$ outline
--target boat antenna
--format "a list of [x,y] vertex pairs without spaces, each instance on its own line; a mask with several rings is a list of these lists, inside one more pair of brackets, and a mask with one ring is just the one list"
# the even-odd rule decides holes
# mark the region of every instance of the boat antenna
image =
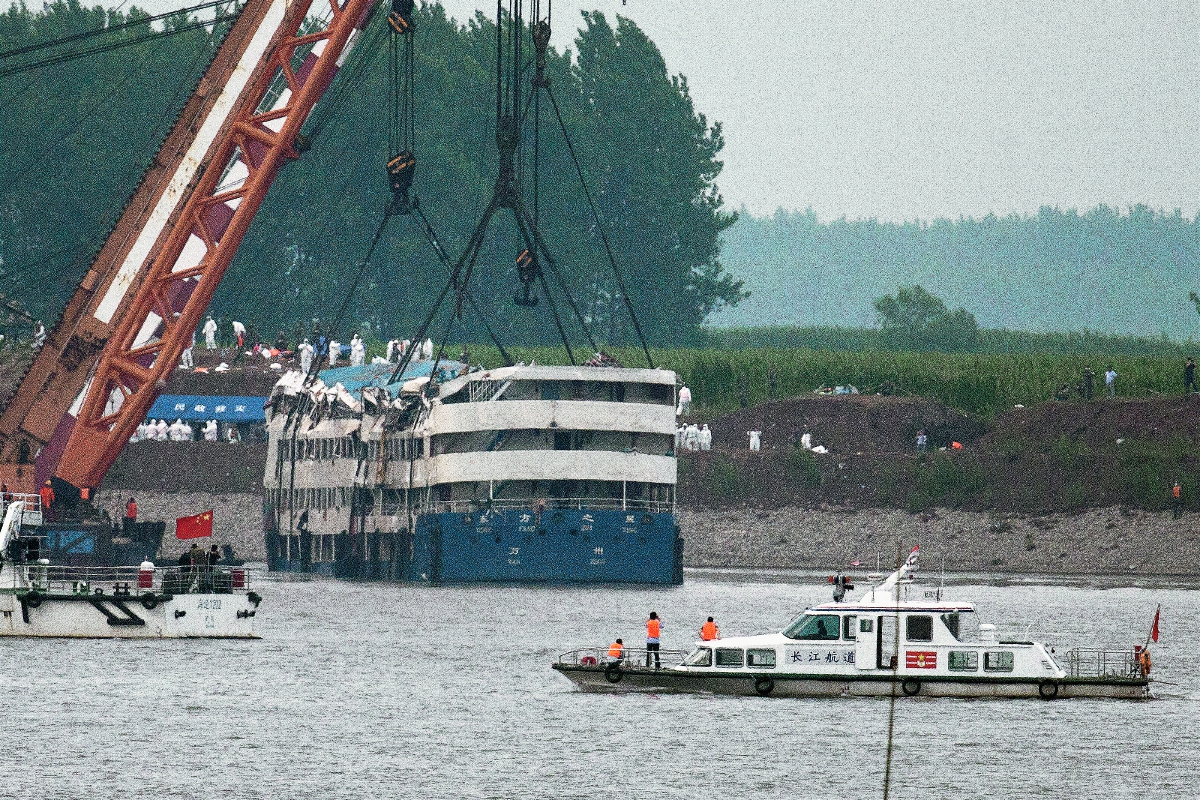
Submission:
[[936,597],[937,601],[941,602],[944,588],[945,574],[945,553],[943,549],[941,560],[941,572],[939,585]]

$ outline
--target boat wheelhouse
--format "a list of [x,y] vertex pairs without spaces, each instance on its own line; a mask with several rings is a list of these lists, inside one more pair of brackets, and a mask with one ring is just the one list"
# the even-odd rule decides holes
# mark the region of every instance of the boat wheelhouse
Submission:
[[394,383],[390,364],[327,370],[309,387],[298,372],[282,377],[269,408],[264,524],[270,568],[360,578],[439,581],[682,582],[682,544],[675,521],[675,373],[666,370],[597,366],[518,365],[489,370],[442,362],[417,361]]
[[938,591],[933,598],[909,599],[912,564],[906,564],[854,602],[830,602],[811,608],[778,633],[700,642],[690,653],[679,652],[675,666],[652,670],[639,652],[621,659],[608,658],[606,649],[590,648],[566,653],[552,666],[584,690],[709,692],[717,694],[795,696],[884,696],[893,695],[951,697],[1100,697],[1141,699],[1149,697],[1149,678],[1133,650],[1076,649],[1059,656],[1053,648],[1041,642],[998,639],[994,625],[976,623],[972,604],[942,600]]

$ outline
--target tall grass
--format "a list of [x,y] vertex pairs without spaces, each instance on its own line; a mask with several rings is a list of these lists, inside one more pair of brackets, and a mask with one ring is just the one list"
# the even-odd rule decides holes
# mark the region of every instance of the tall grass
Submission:
[[[904,353],[876,351],[853,352],[804,349],[760,348],[736,350],[700,349],[650,350],[656,366],[677,371],[680,381],[691,388],[695,405],[709,413],[723,413],[740,407],[743,393],[750,406],[774,398],[806,395],[823,386],[852,385],[864,392],[884,391],[935,398],[952,407],[988,418],[1017,404],[1031,405],[1051,399],[1062,383],[1077,384],[1085,367],[1094,369],[1096,397],[1104,394],[1103,373],[1111,363],[1118,373],[1117,394],[1123,397],[1148,397],[1182,392],[1182,358],[1172,355],[1122,356],[1103,358],[1047,353],[972,354]],[[509,350],[515,360],[552,364],[569,363],[562,347],[516,347]],[[494,346],[468,345],[473,363],[496,367],[502,363]],[[639,348],[615,348],[609,351],[628,367],[646,366],[645,356]],[[768,381],[768,370],[774,366],[779,387],[772,393]],[[579,362],[591,354],[576,351]],[[457,354],[461,346],[457,345],[450,351]]]

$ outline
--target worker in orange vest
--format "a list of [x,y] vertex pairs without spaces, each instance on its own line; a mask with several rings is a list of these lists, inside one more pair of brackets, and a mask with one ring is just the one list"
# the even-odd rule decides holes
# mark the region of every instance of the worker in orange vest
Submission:
[[137,519],[138,508],[134,497],[131,496],[126,506],[123,524],[123,528],[127,535],[128,535]]
[[1182,516],[1182,509],[1181,486],[1177,480],[1172,487],[1172,498],[1173,516],[1176,520]]
[[43,514],[49,516],[50,509],[54,502],[55,498],[55,494],[50,481],[48,478],[39,492]]
[[720,638],[719,628],[715,623],[713,617],[710,616],[700,629],[700,637],[702,641],[712,641]]
[[646,656],[646,665],[648,669],[651,665],[651,655],[653,655],[654,665],[655,670],[661,668],[659,651],[660,649],[660,637],[662,626],[661,621],[657,616],[656,612],[652,611],[646,624],[647,635]]
[[610,663],[621,663],[624,658],[624,647],[622,638],[617,638],[615,642],[609,647],[607,655]]

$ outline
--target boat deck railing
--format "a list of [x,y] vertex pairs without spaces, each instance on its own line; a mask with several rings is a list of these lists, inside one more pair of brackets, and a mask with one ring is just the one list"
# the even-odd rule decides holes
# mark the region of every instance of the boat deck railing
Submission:
[[[591,647],[574,650],[562,654],[558,657],[557,664],[567,666],[604,666],[616,660],[608,655],[608,647]],[[645,667],[653,663],[654,653],[644,648],[625,647],[620,664],[630,667]],[[663,667],[677,666],[683,663],[689,651],[663,649],[658,652],[658,658]]]
[[145,594],[196,594],[227,593],[250,590],[250,572],[242,567],[214,566],[172,567],[143,570],[138,567],[62,566],[38,564],[16,564],[3,572],[4,579],[0,589],[17,590],[35,590],[42,593],[59,594],[138,596]]
[[1143,677],[1133,651],[1129,649],[1077,648],[1067,651],[1066,673],[1072,678],[1103,678],[1136,679]]
[[[674,504],[668,501],[632,500],[623,500],[619,498],[584,498],[545,498],[545,512],[559,510],[612,510],[657,513],[674,512]],[[525,499],[496,499],[489,501],[435,501],[423,505],[417,510],[426,513],[474,513],[490,510],[532,509],[537,507],[538,500]]]

